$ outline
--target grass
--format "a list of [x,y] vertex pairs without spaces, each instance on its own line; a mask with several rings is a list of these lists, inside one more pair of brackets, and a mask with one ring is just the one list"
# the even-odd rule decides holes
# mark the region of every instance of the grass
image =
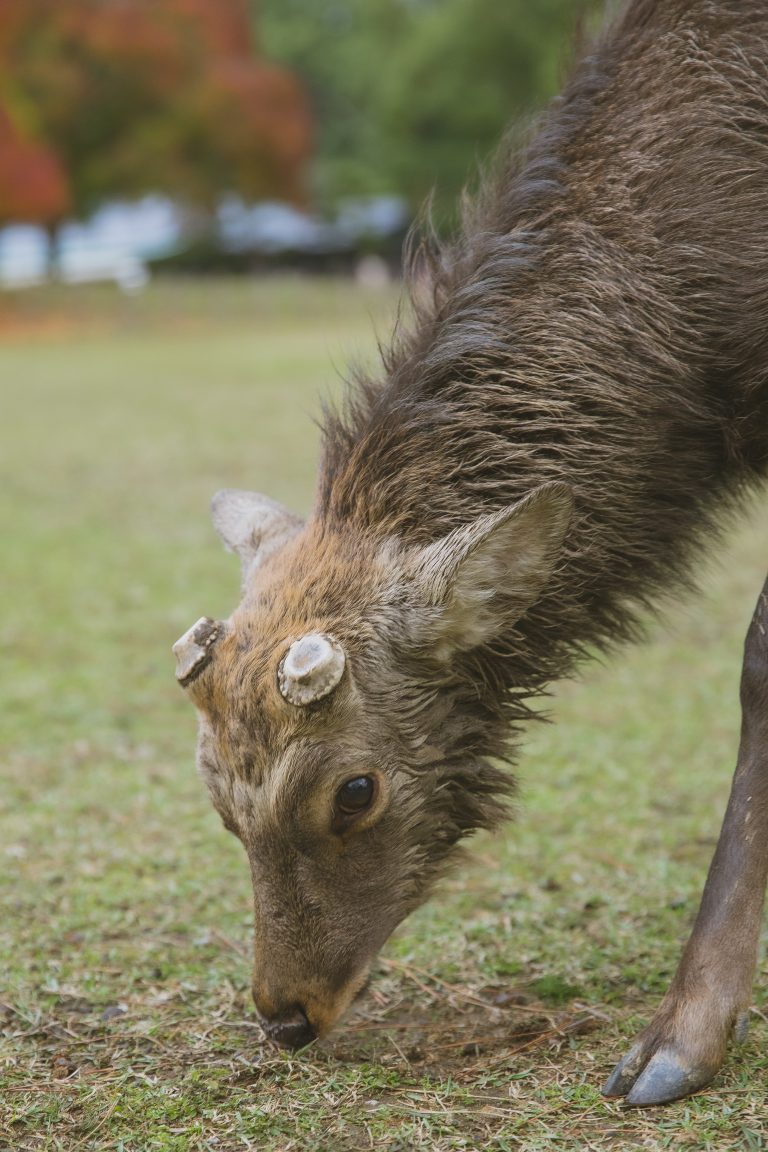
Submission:
[[639,1113],[600,1098],[598,1086],[663,993],[692,920],[727,795],[738,733],[737,689],[741,642],[764,572],[765,510],[734,528],[717,569],[702,575],[703,594],[650,628],[649,642],[559,688],[555,724],[531,730],[521,768],[521,817],[500,836],[478,838],[463,870],[389,942],[367,998],[328,1040],[297,1057],[265,1047],[249,999],[250,891],[244,855],[220,827],[193,768],[194,717],[173,679],[170,644],[199,614],[226,615],[237,597],[238,565],[221,551],[207,522],[207,498],[221,485],[256,487],[301,510],[310,503],[317,443],[317,395],[337,389],[335,365],[373,350],[371,317],[385,329],[393,294],[367,296],[349,284],[275,282],[157,285],[135,301],[93,288],[73,296],[51,292],[4,301],[0,322],[0,524],[4,597],[0,626],[0,1027],[0,1149],[113,1149],[125,1152],[256,1149],[495,1149],[766,1149],[765,969],[757,990],[751,1033],[711,1089],[676,1105]]

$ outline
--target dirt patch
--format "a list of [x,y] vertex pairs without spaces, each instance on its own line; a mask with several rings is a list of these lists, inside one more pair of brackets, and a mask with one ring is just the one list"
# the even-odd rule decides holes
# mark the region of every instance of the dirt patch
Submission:
[[34,315],[20,312],[0,310],[0,343],[54,341],[79,337],[103,330],[106,326],[88,318],[62,314]]
[[[356,1009],[352,1017],[318,1047],[343,1063],[381,1060],[385,1054],[395,1052],[408,1064],[425,1073],[449,1074],[458,1079],[474,1076],[480,1068],[493,1068],[518,1059],[521,1053],[545,1044],[557,1049],[568,1037],[600,1028],[605,1020],[577,1002],[554,1009],[520,985],[494,985],[478,989],[446,984],[424,973],[392,961],[385,963],[402,977],[398,982],[379,980],[374,990]],[[408,987],[409,970],[416,987]]]

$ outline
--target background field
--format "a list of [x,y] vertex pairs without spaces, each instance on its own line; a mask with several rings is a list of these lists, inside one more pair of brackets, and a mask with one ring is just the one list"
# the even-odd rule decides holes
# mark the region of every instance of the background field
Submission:
[[370,995],[329,1040],[297,1057],[264,1047],[249,998],[250,883],[242,850],[220,827],[193,769],[194,715],[174,682],[170,643],[201,614],[227,615],[238,594],[237,564],[221,550],[207,521],[208,496],[221,485],[256,487],[304,511],[310,503],[317,443],[317,396],[338,389],[337,364],[374,351],[373,319],[385,333],[395,294],[367,295],[349,284],[279,281],[158,286],[136,301],[93,289],[67,298],[51,293],[11,301],[0,321],[0,582],[0,772],[0,1149],[335,1149],[766,1148],[765,965],[748,1040],[710,1091],[677,1105],[638,1114],[601,1099],[598,1088],[631,1035],[653,1012],[690,926],[724,806],[738,738],[737,693],[741,640],[765,572],[766,503],[734,530],[700,596],[650,628],[650,641],[557,691],[556,724],[531,730],[522,762],[521,817],[500,836],[477,839],[466,867],[386,946]]

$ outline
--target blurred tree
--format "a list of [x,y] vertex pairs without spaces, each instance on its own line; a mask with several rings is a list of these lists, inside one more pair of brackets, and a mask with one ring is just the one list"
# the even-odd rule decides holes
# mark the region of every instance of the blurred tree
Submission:
[[438,213],[444,215],[479,162],[493,150],[508,124],[533,111],[556,91],[562,61],[581,16],[604,6],[604,0],[322,0],[259,0],[260,26],[268,55],[285,63],[303,79],[310,97],[316,126],[314,184],[321,197],[328,199],[357,192],[405,192],[415,207],[434,188]]
[[420,18],[399,50],[395,68],[384,71],[379,107],[387,161],[397,185],[418,202],[434,188],[438,214],[448,213],[462,187],[476,170],[479,162],[492,154],[503,134],[513,121],[527,121],[532,113],[557,91],[563,58],[575,35],[577,19],[587,5],[568,0],[442,0],[438,3],[422,3]]
[[8,112],[0,107],[0,221],[19,221],[54,225],[69,209],[69,193],[65,175],[53,154],[43,146],[20,135]]
[[310,126],[307,106],[299,82],[283,68],[270,65],[254,53],[248,0],[68,0],[0,0],[0,107],[19,109],[32,137],[45,144],[68,178],[70,204],[79,216],[106,198],[162,190],[195,206],[210,206],[222,191],[237,191],[249,198],[273,196],[300,202],[305,198],[304,172],[310,149]]
[[331,207],[340,197],[397,190],[393,175],[382,160],[380,100],[383,74],[396,65],[398,47],[407,41],[413,21],[408,3],[403,0],[257,0],[252,0],[251,10],[258,22],[265,48],[271,58],[281,61],[300,77],[308,93],[315,130],[315,147],[312,169],[313,194],[323,207]]
[[56,157],[35,135],[34,122],[25,112],[24,104],[10,99],[13,95],[4,79],[8,75],[17,13],[13,11],[10,0],[0,0],[0,222],[14,220],[52,225],[69,209],[69,191],[66,176]]

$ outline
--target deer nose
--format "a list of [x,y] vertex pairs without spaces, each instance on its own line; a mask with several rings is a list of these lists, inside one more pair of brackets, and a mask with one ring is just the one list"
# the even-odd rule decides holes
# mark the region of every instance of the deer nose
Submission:
[[316,1032],[302,1009],[297,1006],[279,1016],[268,1019],[261,1018],[262,1027],[268,1039],[277,1045],[295,1050],[303,1048],[312,1042],[316,1037]]

